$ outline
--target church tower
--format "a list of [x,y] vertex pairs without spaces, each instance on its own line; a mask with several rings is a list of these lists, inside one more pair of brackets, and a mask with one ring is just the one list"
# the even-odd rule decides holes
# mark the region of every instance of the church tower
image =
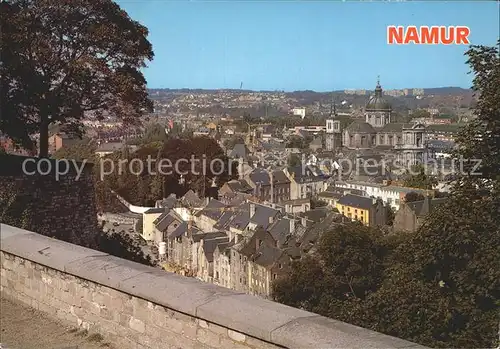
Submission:
[[378,78],[376,87],[373,94],[370,98],[365,108],[365,121],[373,127],[376,128],[382,128],[387,124],[391,122],[391,118],[392,108],[390,104],[383,96],[383,92],[382,88],[380,84],[380,78]]
[[341,132],[340,121],[338,120],[335,102],[332,93],[332,98],[329,118],[326,121],[326,136],[325,145],[327,151],[335,151],[342,146],[341,141]]

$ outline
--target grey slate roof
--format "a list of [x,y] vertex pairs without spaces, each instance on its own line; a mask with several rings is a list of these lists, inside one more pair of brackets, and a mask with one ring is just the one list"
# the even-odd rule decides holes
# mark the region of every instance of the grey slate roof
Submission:
[[154,221],[154,226],[155,224],[156,229],[163,232],[175,219],[175,216],[171,214],[168,214],[171,212],[163,214]]
[[201,233],[193,234],[192,237],[193,242],[197,243],[201,241],[201,239],[206,240],[208,240],[218,238],[222,238],[227,236],[227,234],[223,232],[213,232],[205,233],[199,232]]
[[373,127],[369,124],[363,121],[359,120],[356,120],[350,124],[350,125],[345,129],[351,133],[364,133],[375,134],[376,132]]
[[270,177],[267,171],[263,169],[259,168],[257,168],[252,171],[249,175],[250,180],[254,183],[260,183],[260,185],[265,186],[270,185]]
[[204,215],[214,220],[219,220],[222,216],[224,212],[223,208],[226,208],[226,205],[225,205],[221,202],[217,200],[213,199],[200,211],[196,214],[197,216]]
[[[276,241],[281,245],[285,244],[287,241],[290,235],[292,235],[290,228],[292,219],[288,218],[282,218],[270,226],[268,230],[274,239]],[[293,226],[295,227],[295,222],[292,222]]]
[[284,252],[280,249],[263,244],[263,245],[258,248],[254,257],[253,261],[257,264],[266,267],[270,267],[281,257]]
[[239,180],[233,180],[229,181],[226,183],[229,188],[233,191],[235,192],[239,192],[248,193],[253,191],[253,189],[244,178]]
[[438,207],[446,202],[447,198],[439,198],[431,199],[427,196],[425,200],[406,203],[406,204],[411,210],[415,212],[416,215],[420,217],[428,215],[430,213]]
[[144,212],[146,214],[163,213],[164,213],[166,209],[163,207],[159,207],[161,208],[152,208]]
[[222,245],[222,248],[226,247],[229,243],[229,239],[227,236],[225,237],[216,238],[212,239],[204,240],[202,248],[205,256],[209,262],[213,262],[213,256],[214,252],[218,245]]
[[411,128],[412,126],[412,124],[408,123],[389,123],[382,127],[379,132],[383,133],[387,133],[402,132],[403,128]]
[[229,226],[230,221],[233,217],[234,216],[234,212],[224,212],[220,219],[217,222],[214,226],[214,228],[220,230],[224,230],[228,228]]
[[181,199],[181,202],[185,205],[189,207],[201,207],[203,204],[203,200],[198,197],[198,196],[193,190],[189,190]]
[[312,247],[314,246],[323,233],[325,233],[332,229],[337,223],[340,215],[337,213],[329,212],[324,219],[314,225],[306,231],[301,240],[301,249],[306,252]]
[[229,157],[234,158],[241,158],[246,159],[250,153],[250,152],[246,146],[245,144],[235,144],[234,148],[232,150],[229,154]]
[[317,223],[324,219],[331,211],[327,208],[319,208],[300,213],[300,216],[305,218],[315,223]]
[[175,194],[171,194],[166,198],[157,201],[156,205],[162,207],[166,207],[170,209],[174,208],[175,207],[177,203],[177,199]]
[[270,225],[269,220],[272,216],[275,220],[278,215],[280,211],[277,210],[267,206],[256,204],[255,205],[255,214],[251,217],[250,221],[262,227],[263,229],[267,229]]
[[235,211],[230,222],[229,223],[229,227],[235,228],[241,230],[245,228],[248,224],[250,220],[250,205],[249,203],[245,203],[243,204],[238,206]]
[[298,165],[300,166],[288,167],[288,171],[293,177],[296,182],[301,183],[319,181],[321,181],[327,178],[321,171],[317,166],[312,166],[308,165],[303,167],[304,166]]
[[340,198],[338,202],[339,204],[358,208],[363,209],[369,209],[373,206],[373,202],[372,198],[359,196],[350,194],[346,194],[346,195]]

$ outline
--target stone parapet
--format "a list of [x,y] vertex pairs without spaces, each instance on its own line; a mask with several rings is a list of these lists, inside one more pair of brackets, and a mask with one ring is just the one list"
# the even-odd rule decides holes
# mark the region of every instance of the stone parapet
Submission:
[[2,224],[1,228],[1,290],[4,295],[79,326],[102,334],[115,345],[122,349],[191,348],[251,348],[258,349],[275,348],[310,349],[325,348],[425,348],[416,344],[273,302],[149,267],[89,249]]

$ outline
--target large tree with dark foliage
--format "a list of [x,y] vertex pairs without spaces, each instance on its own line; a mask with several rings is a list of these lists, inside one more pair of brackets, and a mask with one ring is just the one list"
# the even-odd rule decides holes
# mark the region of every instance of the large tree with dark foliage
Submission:
[[1,99],[2,117],[0,121],[0,130],[22,145],[30,148],[30,136],[37,132],[40,134],[39,146],[40,156],[46,156],[48,152],[48,128],[51,123],[58,122],[71,126],[73,133],[81,133],[80,122],[84,112],[93,111],[98,118],[105,112],[124,117],[125,121],[133,121],[143,110],[152,108],[152,102],[147,98],[146,82],[140,69],[145,66],[145,61],[153,59],[152,47],[147,38],[148,30],[133,19],[112,0],[82,0],[78,1],[60,0],[8,0],[0,3],[0,17],[2,30],[0,75],[2,80]]

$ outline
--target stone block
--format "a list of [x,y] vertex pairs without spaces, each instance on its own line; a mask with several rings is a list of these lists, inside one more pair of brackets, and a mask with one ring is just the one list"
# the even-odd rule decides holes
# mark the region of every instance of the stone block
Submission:
[[1,241],[2,251],[6,252],[48,267],[64,272],[66,264],[89,256],[106,255],[105,253],[89,249],[62,241],[54,239],[48,238],[44,236],[21,229],[2,224]]
[[402,348],[415,344],[400,339],[388,336],[349,324],[319,316],[313,316],[306,318],[301,318],[290,322],[274,331],[271,336],[272,342],[288,348],[332,348]]
[[253,337],[247,336],[245,342],[246,345],[251,348],[258,349],[275,349],[280,348],[275,345],[271,343],[262,341],[262,340]]
[[110,288],[121,289],[121,282],[146,272],[153,268],[145,266],[141,264],[111,256],[104,254],[99,255],[89,255],[83,258],[69,262],[65,266],[65,270],[70,273],[79,277],[93,282]]
[[236,293],[231,290],[222,288],[190,278],[184,277],[153,268],[148,268],[148,272],[133,277],[122,282],[120,289],[128,293],[166,307],[189,315],[196,316],[196,308],[216,297],[226,295],[232,295]]
[[[253,349],[246,344],[244,343],[236,342],[228,338],[223,338],[221,339],[220,348],[229,349]],[[254,349],[265,349],[263,348],[258,347]]]
[[211,301],[198,307],[197,311],[198,317],[228,328],[258,338],[270,341],[271,337],[271,332],[289,322],[298,318],[311,316],[311,313],[252,296],[242,294],[220,297],[216,297]]
[[142,320],[131,317],[129,322],[129,326],[131,329],[140,333],[144,333],[145,331],[145,324]]
[[229,338],[237,342],[245,342],[246,336],[245,334],[236,331],[230,330],[228,330],[227,333]]
[[197,341],[211,347],[218,348],[220,347],[221,337],[221,336],[210,331],[208,329],[198,328],[197,333]]

